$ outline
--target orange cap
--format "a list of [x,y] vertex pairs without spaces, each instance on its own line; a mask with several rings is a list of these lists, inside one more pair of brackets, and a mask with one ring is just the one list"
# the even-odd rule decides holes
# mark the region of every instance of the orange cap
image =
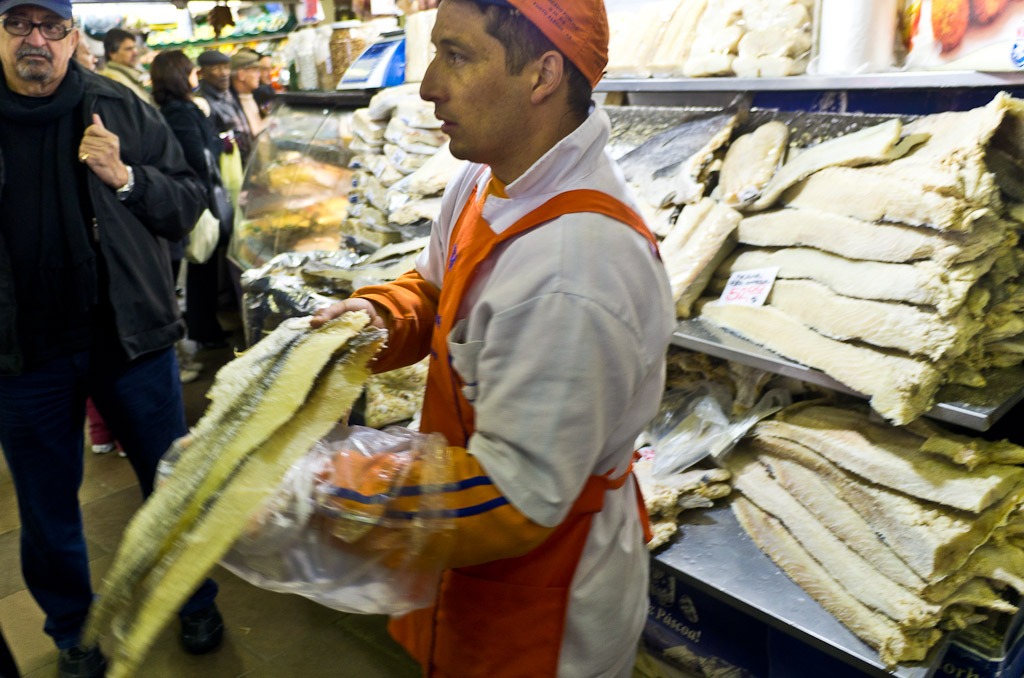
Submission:
[[608,61],[609,29],[607,16],[603,0],[505,0],[519,11],[545,35],[582,73],[594,87],[600,81]]

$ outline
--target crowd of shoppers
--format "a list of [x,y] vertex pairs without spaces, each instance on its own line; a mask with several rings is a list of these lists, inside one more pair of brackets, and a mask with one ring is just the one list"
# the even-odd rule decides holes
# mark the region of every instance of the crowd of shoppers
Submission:
[[[223,343],[225,335],[216,318],[217,270],[191,264],[186,275],[186,313],[183,321],[176,286],[183,241],[210,200],[210,186],[227,138],[242,136],[248,154],[261,113],[242,109],[259,85],[259,55],[246,55],[239,66],[242,93],[232,88],[230,56],[216,61],[227,64],[227,78],[217,78],[208,118],[195,97],[198,69],[181,51],[158,56],[149,75],[139,67],[139,42],[133,34],[112,28],[103,39],[104,65],[100,71],[73,22],[71,0],[0,0],[0,62],[0,205],[7,216],[0,220],[0,446],[14,482],[21,519],[21,565],[27,587],[46,615],[44,629],[59,650],[58,677],[89,678],[103,676],[107,662],[100,647],[80,647],[79,636],[93,598],[78,492],[83,472],[85,414],[95,452],[121,448],[137,477],[144,497],[152,491],[157,462],[173,441],[186,433],[180,369],[175,349],[187,331],[200,346]],[[224,625],[215,603],[217,584],[206,579],[180,611],[180,640],[188,653],[205,653],[220,645]],[[0,677],[18,675],[0,636]]]

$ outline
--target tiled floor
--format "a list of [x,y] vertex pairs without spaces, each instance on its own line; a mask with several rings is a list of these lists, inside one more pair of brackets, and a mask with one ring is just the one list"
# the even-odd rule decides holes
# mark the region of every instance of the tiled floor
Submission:
[[[272,593],[253,587],[220,568],[213,575],[220,585],[218,603],[227,624],[224,644],[212,654],[196,657],[185,654],[177,645],[177,621],[166,629],[138,673],[141,678],[320,678],[414,678],[419,675],[417,666],[402,649],[387,636],[384,617],[353,615],[330,610],[297,596]],[[18,516],[11,477],[0,457],[0,623],[22,672],[26,678],[50,678],[56,675],[56,650],[42,630],[44,616],[24,587],[18,559]],[[127,461],[115,454],[97,455],[86,453],[85,480],[80,494],[94,582],[98,583],[111,561],[124,526],[141,501],[136,481]],[[206,404],[204,396],[217,367],[232,357],[230,349],[198,355],[207,366],[199,380],[185,386],[186,408],[190,423],[196,422]]]

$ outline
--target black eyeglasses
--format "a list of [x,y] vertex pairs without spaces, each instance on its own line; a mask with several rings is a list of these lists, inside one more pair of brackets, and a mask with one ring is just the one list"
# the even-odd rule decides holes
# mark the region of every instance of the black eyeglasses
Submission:
[[44,39],[51,41],[58,41],[63,39],[71,32],[72,28],[59,22],[51,21],[46,21],[37,23],[21,17],[6,17],[2,22],[5,30],[12,35],[22,37],[30,35],[35,28],[39,28],[40,32]]

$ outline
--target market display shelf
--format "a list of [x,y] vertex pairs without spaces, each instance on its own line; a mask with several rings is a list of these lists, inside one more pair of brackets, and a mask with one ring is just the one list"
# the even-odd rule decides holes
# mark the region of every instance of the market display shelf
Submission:
[[900,665],[888,670],[879,659],[877,652],[862,641],[790,579],[750,538],[739,524],[726,502],[707,509],[685,511],[680,518],[680,537],[652,557],[687,583],[712,597],[852,666],[870,677],[927,678],[933,675],[948,643],[948,635],[933,648],[925,663]]
[[990,87],[1024,87],[1024,72],[928,71],[832,76],[807,75],[773,78],[749,78],[727,77],[624,79],[604,78],[595,89],[602,92],[671,92],[694,91],[716,92],[737,91],[789,91],[965,88]]
[[[697,319],[681,321],[674,333],[672,343],[677,346],[733,361],[844,393],[864,398],[869,397],[851,389],[820,371],[786,359],[764,347]],[[1010,409],[1024,398],[1024,366],[994,370],[985,375],[989,383],[982,389],[946,385],[938,394],[939,403],[926,416],[941,421],[979,431],[986,431]]]

